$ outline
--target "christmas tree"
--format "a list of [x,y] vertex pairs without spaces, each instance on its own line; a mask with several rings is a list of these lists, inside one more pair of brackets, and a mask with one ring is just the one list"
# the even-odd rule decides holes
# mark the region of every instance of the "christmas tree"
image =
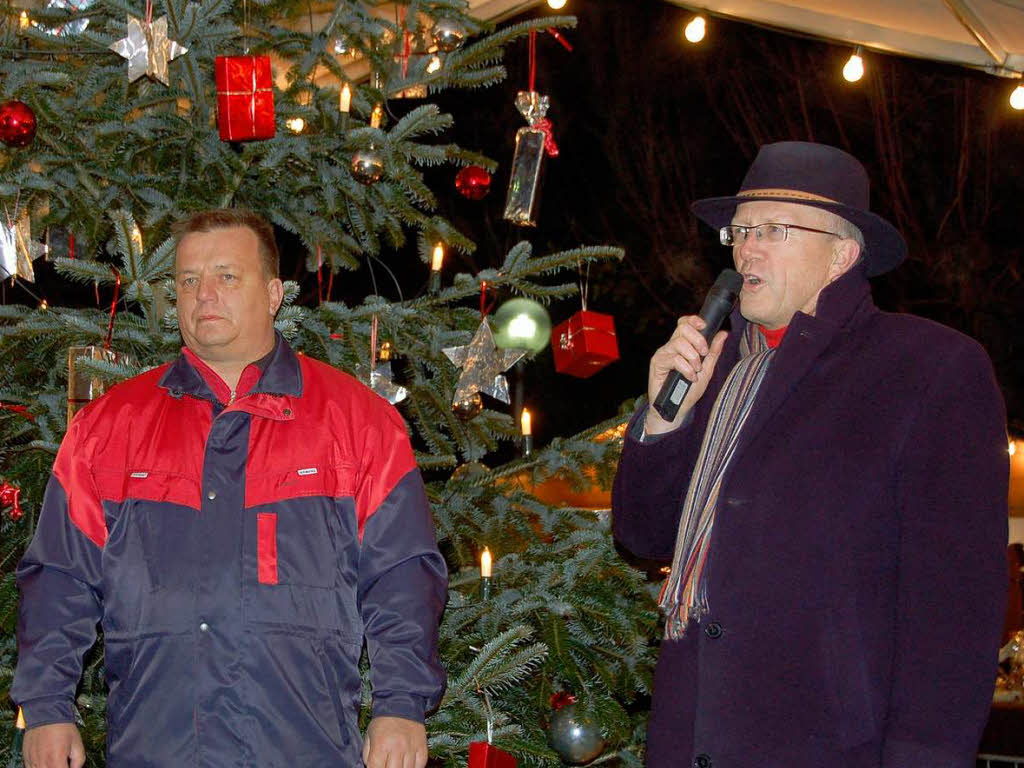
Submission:
[[[477,274],[461,274],[408,298],[382,288],[356,302],[321,300],[336,275],[370,268],[426,274],[436,244],[467,253],[475,244],[447,221],[429,182],[429,167],[474,168],[468,183],[480,183],[498,164],[481,154],[445,141],[453,120],[429,101],[434,92],[490,85],[504,79],[503,51],[533,34],[572,26],[571,17],[547,17],[495,29],[468,16],[466,0],[384,3],[350,0],[316,8],[286,0],[261,3],[171,0],[133,4],[110,0],[49,0],[46,7],[6,8],[0,57],[1,108],[0,195],[6,301],[0,308],[0,477],[4,490],[0,520],[0,684],[6,694],[16,660],[14,567],[31,536],[48,474],[71,412],[110,385],[170,359],[180,350],[173,300],[171,222],[190,212],[211,207],[247,207],[268,215],[319,281],[317,295],[306,295],[291,281],[276,326],[297,349],[358,376],[397,404],[411,430],[451,576],[449,602],[441,629],[441,651],[450,676],[447,695],[427,724],[433,765],[466,766],[470,743],[491,740],[523,765],[559,765],[564,757],[640,766],[644,697],[650,684],[655,615],[649,585],[614,552],[605,513],[542,502],[534,491],[551,477],[608,487],[619,442],[616,419],[524,455],[515,450],[520,428],[502,402],[477,393],[502,390],[465,379],[453,360],[492,352],[451,351],[470,344],[494,301],[515,295],[545,302],[577,290],[557,272],[622,254],[611,247],[584,247],[538,256],[524,240]],[[102,644],[89,655],[77,702],[90,765],[103,765],[104,699]],[[44,254],[55,263],[62,299],[47,306],[33,290],[35,260]],[[0,759],[17,766],[13,707],[8,699],[2,715]],[[481,584],[480,558],[485,545],[494,558],[492,579]],[[582,722],[583,743],[566,742],[568,717]],[[492,359],[503,368],[515,355],[498,350]]]

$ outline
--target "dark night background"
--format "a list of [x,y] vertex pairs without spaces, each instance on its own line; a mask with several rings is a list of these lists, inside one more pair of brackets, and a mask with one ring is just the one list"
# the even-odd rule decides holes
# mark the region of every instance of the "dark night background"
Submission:
[[[990,351],[1007,403],[1012,433],[1024,434],[1024,300],[1020,204],[1024,185],[1024,115],[1009,108],[1010,81],[952,65],[865,53],[866,75],[858,84],[846,83],[840,73],[851,47],[709,17],[707,38],[697,46],[684,41],[681,30],[693,13],[659,0],[572,0],[563,12],[577,15],[578,27],[564,33],[575,49],[567,51],[548,34],[539,35],[537,89],[548,96],[560,157],[548,159],[538,228],[517,228],[501,219],[516,131],[526,123],[514,107],[515,92],[527,88],[527,46],[524,39],[508,49],[508,81],[493,88],[431,96],[456,118],[455,132],[440,139],[482,151],[499,163],[488,198],[475,203],[455,193],[453,167],[427,170],[427,180],[440,196],[440,211],[478,243],[473,255],[448,254],[443,276],[500,265],[512,244],[527,238],[538,254],[596,243],[625,247],[625,260],[591,268],[588,308],[615,316],[621,359],[585,381],[555,373],[549,348],[525,367],[526,403],[533,410],[537,442],[576,432],[612,415],[645,390],[647,360],[669,335],[679,315],[694,312],[719,269],[731,265],[729,252],[688,211],[692,199],[733,193],[761,143],[790,139],[823,141],[845,148],[866,163],[872,183],[872,208],[898,226],[908,240],[909,258],[901,268],[872,282],[881,309],[912,312],[951,325],[978,339]],[[407,298],[425,289],[427,268],[410,249],[384,257]],[[303,304],[316,301],[316,278],[305,271],[305,256],[293,238],[284,238],[283,276],[303,283]],[[332,299],[358,304],[374,289],[369,270],[336,275]],[[50,266],[38,262],[37,291],[51,299],[66,291]],[[378,265],[373,276],[382,296],[399,299],[390,276]],[[554,325],[580,308],[578,297],[550,306]],[[392,100],[388,108],[397,115],[421,101]],[[7,301],[28,301],[16,290],[6,290]],[[551,13],[544,4],[526,15]]]

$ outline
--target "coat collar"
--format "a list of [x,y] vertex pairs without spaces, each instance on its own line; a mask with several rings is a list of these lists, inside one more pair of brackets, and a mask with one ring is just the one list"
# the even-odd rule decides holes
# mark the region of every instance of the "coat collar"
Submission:
[[[259,394],[300,397],[303,389],[302,375],[297,355],[279,332],[275,331],[276,335],[275,347],[258,381],[250,390],[250,394]],[[187,395],[214,401],[219,400],[207,382],[191,363],[183,352],[169,367],[160,379],[158,386],[166,388],[173,397]]]
[[[728,474],[739,464],[737,460],[808,373],[812,370],[838,335],[844,335],[876,312],[871,296],[870,288],[863,265],[855,267],[822,290],[814,317],[799,311],[795,314],[781,343],[777,349],[757,395],[757,400],[739,437]],[[734,344],[733,355],[738,355],[738,341],[745,329],[746,322],[736,309],[733,316],[733,331],[730,340]]]

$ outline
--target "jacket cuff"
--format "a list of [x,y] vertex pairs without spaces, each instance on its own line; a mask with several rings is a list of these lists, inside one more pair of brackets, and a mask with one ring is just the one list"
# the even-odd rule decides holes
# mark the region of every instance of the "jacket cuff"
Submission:
[[27,729],[55,723],[72,723],[76,722],[74,703],[72,699],[61,697],[44,697],[20,703]]
[[636,413],[628,426],[626,434],[629,441],[644,445],[651,445],[673,436],[677,436],[685,432],[694,419],[694,408],[690,409],[679,426],[667,432],[648,435],[645,430],[646,416],[651,406],[645,403]]
[[401,692],[384,692],[373,695],[373,702],[372,711],[373,717],[387,716],[398,717],[421,723],[425,721],[425,705],[422,697],[413,694]]

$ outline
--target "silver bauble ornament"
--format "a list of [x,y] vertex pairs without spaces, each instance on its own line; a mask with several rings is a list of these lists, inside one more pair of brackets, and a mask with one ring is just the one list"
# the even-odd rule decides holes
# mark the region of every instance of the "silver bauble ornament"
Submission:
[[453,52],[462,45],[465,39],[465,28],[455,20],[447,18],[442,18],[437,20],[431,30],[432,41],[441,52]]
[[452,410],[458,418],[464,421],[468,421],[479,415],[483,409],[483,403],[480,395],[478,392],[470,395],[469,397],[455,401],[452,406]]
[[371,185],[379,181],[383,175],[384,167],[383,159],[379,152],[372,148],[356,150],[351,162],[351,170],[354,178],[359,182],[365,185]]
[[548,742],[552,749],[566,762],[573,764],[582,764],[590,762],[600,755],[604,748],[605,744],[598,726],[587,718],[577,715],[577,704],[567,704],[558,709],[552,714],[548,730]]

